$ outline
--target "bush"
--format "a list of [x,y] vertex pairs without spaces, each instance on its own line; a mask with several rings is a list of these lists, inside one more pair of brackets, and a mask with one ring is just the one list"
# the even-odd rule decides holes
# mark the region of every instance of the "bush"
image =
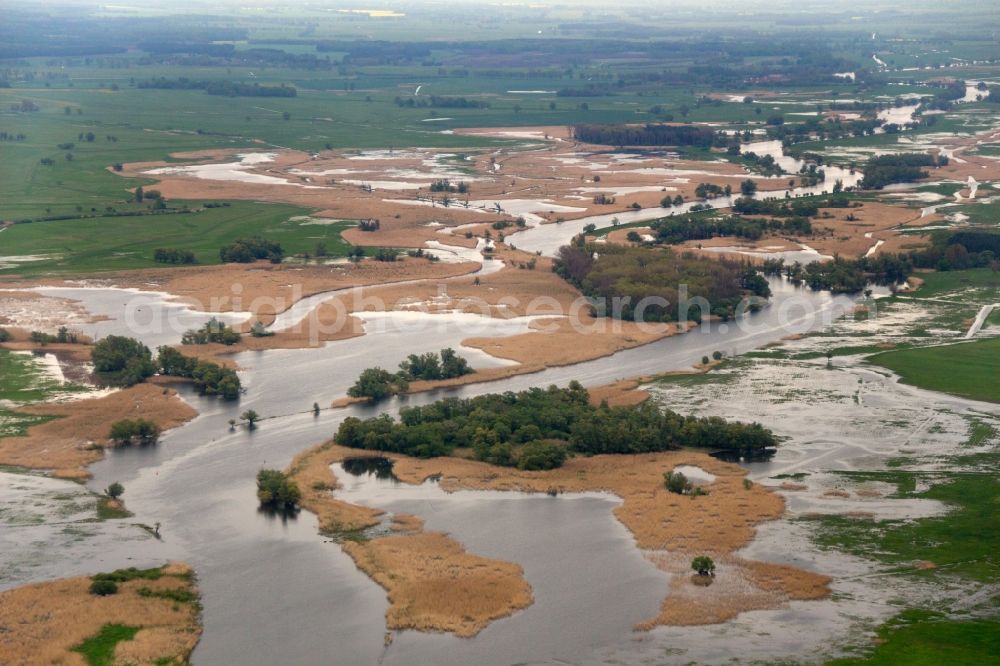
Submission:
[[157,248],[154,252],[153,260],[159,263],[180,264],[190,265],[196,263],[195,255],[189,250],[182,250],[171,248]]
[[261,505],[267,507],[286,510],[297,508],[300,498],[300,491],[296,483],[280,470],[261,469],[257,476],[257,496]]
[[714,562],[710,557],[704,555],[693,557],[691,564],[692,569],[702,576],[714,576],[716,566]]
[[239,342],[241,335],[230,327],[220,322],[213,317],[200,328],[186,331],[182,336],[181,343],[186,345],[193,344],[203,344],[216,343],[229,346]]
[[143,445],[149,445],[157,443],[161,430],[154,422],[140,418],[135,420],[123,419],[112,424],[109,437],[117,446],[126,446],[136,443]]
[[105,579],[96,579],[91,582],[89,589],[91,594],[99,596],[108,596],[116,594],[118,591],[118,586],[114,581]]
[[8,330],[4,328],[0,328],[0,343],[11,341],[10,340],[12,336]]
[[105,494],[112,499],[118,500],[124,492],[124,487],[121,483],[117,482],[112,482],[105,490]]
[[96,343],[91,351],[91,359],[96,371],[109,383],[122,386],[130,386],[139,383],[155,373],[156,368],[152,360],[152,355],[149,349],[139,341],[123,336],[110,335]]
[[257,237],[240,239],[220,248],[220,259],[225,263],[250,263],[262,259],[267,259],[274,263],[280,263],[283,256],[283,250],[280,244]]
[[664,474],[664,486],[669,492],[677,494],[684,494],[690,490],[692,486],[684,474],[680,472],[669,472]]

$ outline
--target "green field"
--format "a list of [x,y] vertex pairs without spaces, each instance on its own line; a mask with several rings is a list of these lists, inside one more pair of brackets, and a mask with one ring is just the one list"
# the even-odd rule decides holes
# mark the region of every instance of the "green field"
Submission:
[[3,255],[30,255],[41,260],[13,264],[0,270],[0,275],[86,274],[104,271],[164,266],[153,261],[153,251],[159,247],[192,250],[199,264],[219,264],[219,247],[238,238],[258,235],[280,243],[287,255],[314,253],[318,243],[324,243],[329,257],[345,256],[349,246],[341,237],[341,232],[354,225],[354,221],[336,221],[317,223],[307,218],[309,210],[289,205],[234,202],[229,206],[179,214],[108,217],[39,222],[14,225],[3,232]]
[[920,273],[916,275],[924,282],[914,294],[915,298],[934,298],[964,290],[975,290],[995,300],[996,290],[1000,288],[1000,274],[989,268],[980,268],[967,270]]
[[902,382],[923,388],[978,400],[1000,403],[1000,337],[964,343],[887,352],[869,357],[870,362],[889,369],[900,375]]
[[985,620],[958,622],[948,621],[938,614],[927,611],[910,610],[901,614],[879,629],[879,644],[870,655],[865,657],[840,659],[828,662],[828,666],[942,666],[980,666],[1000,656],[1000,622],[993,620]]

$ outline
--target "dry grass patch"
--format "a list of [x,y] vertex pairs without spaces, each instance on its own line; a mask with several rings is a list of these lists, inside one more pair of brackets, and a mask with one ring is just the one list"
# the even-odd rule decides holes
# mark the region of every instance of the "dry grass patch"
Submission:
[[485,558],[466,552],[462,546],[444,533],[421,533],[389,536],[362,542],[344,542],[343,547],[361,569],[386,590],[390,604],[386,617],[388,629],[452,632],[461,637],[474,636],[490,622],[528,606],[533,602],[531,587],[523,578],[523,570],[516,564]]
[[716,575],[710,579],[694,574],[689,566],[693,553],[650,552],[645,555],[657,568],[672,574],[669,593],[662,605],[659,615],[638,625],[637,629],[649,630],[658,625],[689,626],[721,623],[730,620],[747,611],[772,609],[786,606],[789,600],[809,600],[822,598],[828,595],[830,578],[792,567],[725,556],[717,559]]
[[186,403],[171,389],[147,383],[143,383],[100,397],[62,403],[33,405],[19,408],[21,412],[57,417],[52,420],[30,427],[26,436],[0,439],[0,463],[38,469],[57,469],[63,478],[79,477],[81,468],[103,457],[103,447],[107,444],[111,424],[119,420],[141,417],[152,421],[165,430],[179,426],[197,415],[196,411]]
[[133,639],[119,642],[114,650],[114,664],[185,664],[200,637],[201,629],[197,603],[184,603],[160,596],[139,594],[140,588],[168,594],[197,595],[188,567],[175,564],[161,570],[165,575],[156,580],[133,580],[119,584],[117,594],[102,597],[89,593],[91,578],[84,576],[22,586],[0,593],[0,653],[3,663],[13,666],[41,664],[86,665],[85,657],[74,649],[100,634],[105,626],[114,625],[139,628]]

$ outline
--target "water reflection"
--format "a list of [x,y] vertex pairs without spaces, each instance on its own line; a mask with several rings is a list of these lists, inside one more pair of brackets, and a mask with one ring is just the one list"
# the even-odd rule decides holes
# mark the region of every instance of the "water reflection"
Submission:
[[392,461],[383,457],[357,457],[343,459],[342,466],[344,471],[354,476],[363,476],[361,475],[374,476],[380,480],[387,480],[398,481],[392,471]]

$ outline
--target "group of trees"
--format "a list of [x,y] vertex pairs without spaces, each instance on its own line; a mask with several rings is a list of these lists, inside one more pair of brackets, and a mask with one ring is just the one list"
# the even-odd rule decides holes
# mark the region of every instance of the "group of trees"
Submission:
[[709,128],[691,125],[648,124],[644,126],[622,125],[587,125],[573,126],[573,135],[575,139],[588,143],[621,146],[687,146],[710,147],[719,140],[717,133]]
[[157,248],[154,252],[153,260],[159,263],[179,264],[188,265],[196,263],[195,255],[192,251],[172,248]]
[[427,380],[432,381],[459,377],[474,372],[466,359],[460,356],[451,348],[444,348],[437,354],[430,352],[421,355],[411,354],[399,365],[399,371],[412,381],[421,380]]
[[658,243],[675,244],[690,240],[702,240],[730,236],[752,240],[757,240],[768,232],[772,232],[799,235],[810,235],[814,231],[809,218],[796,216],[783,219],[749,218],[733,215],[723,216],[702,214],[674,216],[659,219],[652,222],[650,226]]
[[125,419],[114,422],[111,427],[109,438],[118,446],[128,446],[133,444],[150,445],[157,443],[161,432],[160,428],[154,422],[141,418],[132,420]]
[[348,396],[355,398],[365,398],[376,401],[407,391],[411,381],[424,380],[431,381],[455,378],[474,372],[466,360],[450,348],[444,348],[438,354],[431,352],[419,355],[411,354],[399,364],[398,372],[393,373],[379,367],[369,368],[363,371],[353,386],[348,389]]
[[127,387],[142,382],[157,371],[150,349],[137,340],[123,336],[109,335],[96,343],[91,350],[91,360],[97,374],[107,384]]
[[[707,261],[689,252],[678,253],[668,248],[655,249],[609,245],[592,246],[575,243],[561,248],[553,267],[554,271],[594,300],[595,314],[636,321],[661,322],[684,320],[699,321],[710,313],[725,319],[733,318],[747,291],[765,299],[771,295],[767,282],[751,264],[727,260]],[[751,302],[747,306],[755,310],[758,306]]]
[[225,263],[251,263],[257,260],[267,259],[273,263],[280,263],[283,256],[283,249],[279,243],[259,237],[251,237],[236,240],[220,249],[220,260]]
[[465,181],[461,181],[453,185],[450,180],[442,179],[433,182],[430,186],[430,192],[445,192],[460,193],[464,194],[469,192],[469,186]]
[[241,335],[230,327],[213,317],[200,328],[187,330],[182,336],[181,343],[186,345],[195,344],[205,344],[216,343],[229,346],[239,342]]
[[864,168],[864,176],[860,184],[863,189],[881,189],[887,185],[895,183],[910,182],[926,178],[929,174],[920,167],[935,167],[946,166],[948,162],[948,157],[917,153],[902,153],[900,154],[876,155],[869,158]]
[[301,495],[298,485],[284,473],[280,470],[268,469],[261,469],[257,475],[257,497],[262,507],[283,511],[292,511],[297,510]]
[[992,266],[996,269],[1000,267],[1000,234],[995,229],[983,228],[971,228],[953,232],[947,231],[938,232],[932,236],[932,246],[924,250],[917,251],[912,254],[914,265],[921,268],[933,268],[940,271],[957,270]]
[[592,406],[588,393],[578,382],[572,382],[568,388],[534,388],[518,393],[489,394],[468,399],[447,398],[425,406],[402,408],[398,423],[387,414],[364,420],[351,416],[341,424],[335,439],[338,443],[347,447],[394,452],[420,457],[447,455],[457,448],[471,448],[477,459],[503,466],[516,466],[523,469],[547,469],[560,466],[570,453],[593,454],[623,454],[661,451],[690,447],[739,452],[760,452],[774,447],[778,442],[772,433],[759,425],[728,422],[722,419],[684,416],[650,403],[624,407]]
[[226,400],[238,400],[241,390],[241,382],[235,370],[220,365],[209,361],[185,356],[172,347],[163,346],[158,349],[157,361],[160,373],[167,376],[174,376],[190,379],[201,395],[217,395]]
[[259,83],[247,83],[228,81],[201,81],[180,77],[176,79],[168,79],[164,77],[159,77],[144,81],[136,82],[136,87],[142,89],[160,89],[183,90],[201,89],[212,95],[235,97],[297,97],[297,91],[295,87],[284,84],[277,86],[260,85]]
[[826,290],[836,293],[859,293],[866,289],[869,284],[894,285],[903,282],[913,271],[914,266],[912,256],[905,254],[881,253],[873,256],[851,260],[836,256],[831,261],[818,261],[803,265],[798,262],[787,264],[782,259],[765,261],[762,270],[767,274],[778,275],[783,274],[796,283],[804,283],[814,290]]

